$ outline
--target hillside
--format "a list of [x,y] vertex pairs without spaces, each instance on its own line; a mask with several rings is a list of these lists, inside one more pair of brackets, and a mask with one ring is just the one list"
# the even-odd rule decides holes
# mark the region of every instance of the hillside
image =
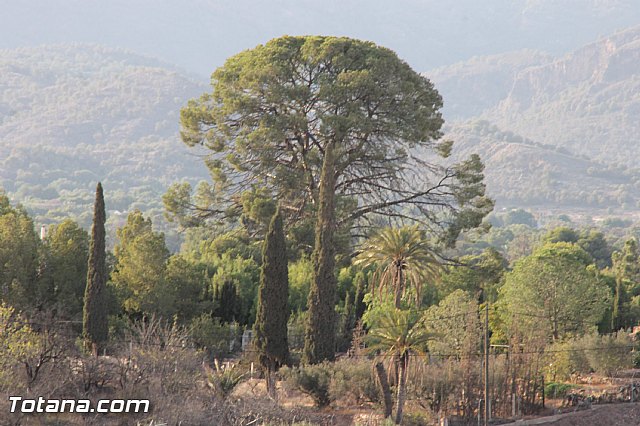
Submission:
[[636,27],[589,45],[557,60],[538,66],[530,67],[518,73],[508,96],[484,115],[503,128],[512,130],[534,140],[563,147],[574,152],[584,153],[599,160],[633,166],[640,153],[638,138],[640,131],[640,27]]
[[157,218],[161,217],[161,196],[169,184],[180,179],[196,180],[206,176],[206,171],[200,160],[180,142],[177,134],[179,109],[191,98],[207,89],[204,85],[155,60],[124,51],[92,45],[66,45],[0,51],[0,184],[14,200],[21,202],[38,216],[38,222],[49,223],[68,216],[77,217],[84,226],[89,224],[95,184],[100,179],[103,183],[112,220],[116,220],[118,212],[138,208],[148,211]]
[[640,149],[638,138],[640,127],[640,26],[601,39],[560,58],[534,51],[521,51],[473,59],[426,73],[434,82],[445,100],[444,115],[448,122],[449,137],[457,142],[455,151],[457,158],[477,151],[485,161],[489,191],[500,204],[574,208],[637,208],[639,173],[636,162]]
[[[103,180],[111,222],[121,223],[123,213],[137,207],[151,214],[157,224],[162,222],[161,196],[170,183],[184,179],[194,182],[208,175],[196,153],[183,146],[177,134],[179,109],[190,99],[209,89],[206,84],[163,62],[123,50],[94,45],[74,44],[0,50],[0,184],[16,202],[23,202],[37,217],[37,223],[52,223],[70,215],[78,218],[85,227],[89,224],[95,181]],[[459,159],[476,151],[485,160],[489,192],[500,204],[568,208],[635,208],[639,197],[640,177],[633,163],[640,150],[637,140],[640,112],[640,26],[586,46],[560,58],[534,50],[525,50],[473,59],[426,73],[443,95],[449,136],[456,141],[454,156]]]
[[486,121],[471,121],[451,127],[447,137],[455,141],[454,156],[462,159],[473,153],[478,153],[486,164],[485,174],[488,192],[501,206],[574,209],[635,208],[640,197],[640,173],[636,170],[616,166],[596,161],[585,155],[578,156],[563,148],[537,142],[523,137],[509,131],[504,131]]

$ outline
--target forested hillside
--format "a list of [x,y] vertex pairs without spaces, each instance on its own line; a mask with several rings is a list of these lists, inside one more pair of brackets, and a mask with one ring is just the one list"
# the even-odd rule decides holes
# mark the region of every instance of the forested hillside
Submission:
[[637,142],[640,129],[640,26],[600,40],[557,60],[535,67],[528,68],[519,73],[508,96],[495,108],[485,115],[500,126],[538,141],[564,147],[576,153],[587,154],[599,160],[635,166],[640,152],[640,147]]
[[66,45],[0,51],[0,184],[13,199],[22,203],[37,216],[37,222],[53,223],[69,216],[76,217],[84,227],[89,224],[92,199],[92,188],[100,179],[110,194],[107,208],[113,213],[138,207],[157,217],[161,215],[161,196],[171,182],[184,179],[193,181],[206,176],[205,167],[178,140],[178,115],[180,107],[190,98],[202,91],[203,85],[156,60],[124,51],[89,45]]
[[[155,59],[95,45],[71,44],[36,48],[4,50],[0,56],[0,184],[14,201],[23,203],[36,217],[36,223],[53,223],[71,214],[87,227],[92,185],[100,179],[109,193],[109,221],[123,221],[118,213],[138,208],[149,213],[158,225],[162,225],[161,197],[171,183],[183,180],[193,183],[207,176],[202,162],[178,140],[178,110],[206,87],[204,82]],[[638,175],[634,159],[640,154],[637,139],[640,116],[640,28],[636,27],[603,39],[560,58],[531,49],[473,59],[425,73],[442,93],[449,137],[455,141],[454,158],[462,158],[476,151],[485,162],[489,194],[501,205],[576,208],[634,208],[638,197]]]
[[595,208],[633,208],[638,197],[638,171],[635,159],[640,155],[638,140],[640,112],[640,26],[601,39],[559,59],[534,51],[521,51],[489,57],[480,57],[428,73],[445,99],[444,116],[449,119],[449,137],[457,143],[454,152],[466,155],[477,151],[487,164],[487,178],[489,191],[501,204]]
[[542,143],[521,136],[513,132],[502,130],[486,120],[473,120],[453,125],[447,136],[456,141],[455,156],[463,157],[478,152],[485,163],[488,192],[500,205],[543,208],[554,208],[569,211],[576,209],[597,211],[601,209],[612,208],[632,209],[637,207],[637,201],[640,197],[640,173],[636,169],[595,160],[583,154],[579,155],[564,147],[547,143]]

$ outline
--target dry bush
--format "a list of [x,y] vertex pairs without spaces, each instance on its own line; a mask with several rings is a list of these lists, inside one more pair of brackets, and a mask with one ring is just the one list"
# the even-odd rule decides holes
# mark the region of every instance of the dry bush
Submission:
[[372,368],[372,361],[364,358],[344,358],[337,361],[333,364],[333,370],[328,389],[329,397],[332,402],[339,402],[344,405],[349,406],[359,405],[365,402],[372,402],[376,403],[380,402],[381,398],[379,387],[375,380]]

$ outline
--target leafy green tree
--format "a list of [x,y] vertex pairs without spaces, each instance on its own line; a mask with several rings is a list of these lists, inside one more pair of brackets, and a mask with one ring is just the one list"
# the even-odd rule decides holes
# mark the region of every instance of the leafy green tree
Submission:
[[169,298],[173,300],[173,310],[167,314],[174,316],[182,323],[187,323],[205,313],[211,313],[213,309],[213,300],[208,290],[210,283],[210,279],[206,272],[206,268],[203,264],[190,261],[180,254],[177,254],[170,257],[166,266],[165,277]]
[[487,300],[494,302],[496,301],[498,289],[501,284],[503,276],[506,271],[508,264],[506,260],[499,252],[492,248],[487,248],[480,255],[464,256],[459,259],[460,265],[449,266],[441,276],[439,286],[440,297],[445,297],[458,289],[467,292],[470,296],[475,298],[480,302]]
[[359,321],[362,317],[366,309],[366,305],[364,302],[364,298],[368,288],[367,281],[367,277],[363,271],[359,271],[356,275],[354,279],[356,288],[354,299],[354,310],[355,322]]
[[528,226],[532,228],[537,228],[537,222],[534,216],[529,212],[525,210],[521,209],[513,209],[506,213],[502,219],[504,226],[514,225],[519,224]]
[[548,243],[535,250],[533,254],[517,262],[513,270],[506,274],[505,283],[500,290],[500,302],[506,323],[527,330],[531,334],[541,334],[555,340],[572,333],[583,333],[596,325],[602,317],[608,305],[610,295],[608,289],[587,266],[591,261],[590,256],[577,245],[569,243]]
[[615,290],[613,301],[611,324],[612,330],[617,330],[623,327],[628,327],[633,325],[633,318],[630,317],[630,305],[631,297],[638,295],[640,283],[640,251],[634,237],[625,242],[623,249],[612,254],[612,269],[615,280]]
[[136,210],[128,215],[126,224],[117,231],[118,242],[114,249],[116,262],[112,277],[112,281],[120,295],[124,309],[129,315],[138,316],[144,314],[155,314],[166,317],[173,314],[173,306],[175,301],[168,289],[165,273],[169,254],[163,234],[153,231],[151,219],[145,218],[140,211]]
[[[434,166],[434,171],[445,180],[434,185],[420,179],[429,178],[428,168],[420,167],[410,155],[415,144],[448,155],[450,142],[438,142],[442,120],[438,111],[442,102],[432,84],[414,71],[391,51],[367,42],[336,37],[282,37],[229,58],[224,66],[215,71],[212,78],[213,93],[207,93],[189,103],[181,112],[182,139],[189,145],[202,145],[214,151],[227,154],[228,162],[216,160],[207,161],[216,182],[212,189],[214,195],[237,194],[238,198],[222,197],[223,202],[239,204],[244,188],[266,187],[275,198],[287,201],[285,211],[298,211],[310,202],[318,206],[319,183],[327,145],[335,144],[336,194],[361,198],[365,201],[354,210],[342,212],[353,219],[372,213],[394,213],[393,207],[407,204],[425,211],[433,221],[451,230],[452,221],[445,223],[435,219],[432,208],[437,198],[444,202],[442,208],[460,219],[453,228],[470,226],[474,219],[468,213],[480,209],[486,215],[489,206],[482,203],[483,189],[477,159],[451,168]],[[436,196],[436,189],[452,189],[452,197]],[[212,213],[226,211],[224,203],[211,208]],[[235,175],[244,179],[231,179]]]
[[260,271],[258,263],[251,258],[247,259],[239,256],[233,256],[227,252],[219,256],[213,257],[210,266],[214,272],[211,281],[214,297],[217,307],[214,314],[219,317],[225,322],[231,322],[235,321],[243,325],[252,325],[255,321]]
[[105,236],[105,227],[106,215],[102,185],[97,183],[94,207],[94,213],[89,252],[87,277],[84,301],[83,318],[83,332],[86,346],[97,356],[108,339],[107,296],[106,284],[107,280]]
[[260,363],[266,370],[266,377],[267,389],[270,396],[275,399],[276,395],[275,383],[273,379],[273,372],[288,362],[289,354],[287,336],[287,326],[289,317],[288,298],[288,269],[285,238],[282,219],[278,210],[273,217],[264,243],[256,321],[254,326],[255,334],[254,340],[256,348],[259,352]]
[[612,250],[603,233],[592,229],[588,229],[581,232],[577,244],[593,257],[597,267],[601,269],[612,266]]
[[0,300],[20,309],[26,309],[36,307],[49,300],[51,296],[50,292],[45,288],[39,288],[37,279],[38,263],[38,253],[39,241],[34,229],[34,225],[32,220],[24,209],[20,207],[16,208],[12,207],[6,194],[0,190]]
[[48,277],[54,290],[54,297],[60,313],[69,318],[81,318],[83,310],[85,289],[87,280],[89,248],[89,234],[71,219],[67,219],[59,224],[49,227],[44,244],[46,271]]
[[569,243],[577,243],[579,239],[579,235],[577,231],[573,229],[566,226],[561,226],[555,228],[547,233],[543,238],[543,242],[548,243],[568,242]]
[[238,322],[240,319],[240,306],[242,302],[239,297],[236,290],[236,286],[233,280],[225,276],[220,283],[214,284],[213,295],[214,303],[216,307],[214,310],[214,316],[219,319],[224,323]]
[[415,298],[415,304],[419,306],[422,301],[422,287],[426,284],[433,285],[441,269],[440,265],[424,233],[416,227],[405,227],[401,228],[386,228],[363,244],[355,264],[364,267],[373,267],[376,271],[372,280],[378,284],[380,295],[385,290],[390,290],[393,295],[395,307],[400,308],[405,294],[410,292]]
[[480,339],[481,333],[479,319],[479,307],[477,301],[468,293],[458,289],[451,293],[438,304],[430,307],[424,315],[425,325],[428,331],[438,337],[429,343],[430,352],[435,355],[441,354],[445,356],[454,355],[461,359],[466,355],[477,352],[481,345]]
[[20,315],[14,308],[1,302],[0,307],[0,347],[0,389],[7,391],[15,392],[21,381],[18,378],[17,370],[25,371],[25,361],[36,356],[40,350],[41,342],[37,333],[33,331],[29,325],[27,320]]
[[372,319],[372,324],[367,339],[371,352],[382,351],[384,357],[398,363],[399,369],[396,404],[397,408],[395,419],[395,424],[401,424],[403,416],[403,409],[406,398],[407,378],[410,357],[411,353],[424,354],[427,342],[434,336],[423,326],[422,319],[415,311],[391,308],[380,311],[378,315]]
[[592,229],[586,229],[579,232],[566,226],[560,226],[550,231],[543,237],[543,241],[551,243],[562,242],[576,243],[588,253],[590,254],[595,261],[597,266],[601,269],[611,265],[611,249],[605,238],[603,233]]
[[307,302],[312,279],[313,279],[313,263],[308,257],[302,257],[289,265],[289,283],[290,287],[289,292],[289,307],[293,313],[305,311],[307,307]]
[[[462,230],[478,226],[494,204],[484,196],[483,166],[478,157],[447,167],[429,163],[417,152],[434,151],[445,157],[450,153],[451,142],[438,142],[442,120],[439,110],[443,102],[430,82],[414,71],[391,51],[367,42],[335,37],[282,37],[230,58],[212,76],[213,92],[191,101],[181,112],[182,140],[189,145],[202,145],[218,154],[207,163],[214,178],[209,206],[183,200],[197,207],[198,212],[209,209],[212,214],[224,214],[239,204],[241,193],[248,188],[264,187],[274,198],[283,201],[283,210],[290,219],[317,215],[314,260],[315,277],[310,296],[310,341],[306,352],[314,362],[333,356],[331,332],[334,303],[334,235],[337,229],[347,229],[355,223],[381,215],[401,220],[411,218],[421,221],[450,245]],[[322,327],[328,331],[322,336],[313,334]]]

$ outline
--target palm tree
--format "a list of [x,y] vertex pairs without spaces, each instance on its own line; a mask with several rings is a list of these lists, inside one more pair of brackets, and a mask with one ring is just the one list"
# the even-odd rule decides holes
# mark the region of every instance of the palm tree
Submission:
[[426,239],[423,231],[415,227],[386,228],[365,243],[354,264],[366,267],[372,266],[377,269],[373,280],[378,282],[380,295],[384,288],[390,287],[393,291],[396,308],[400,308],[402,298],[409,287],[415,290],[416,305],[420,305],[422,287],[424,283],[435,279],[440,270],[440,265]]
[[407,373],[411,354],[425,355],[423,349],[427,341],[435,335],[428,332],[422,321],[422,317],[414,311],[393,308],[383,310],[375,320],[375,324],[368,333],[367,339],[370,344],[369,350],[373,352],[380,352],[382,357],[398,363],[399,368],[397,394],[397,409],[395,423],[400,425],[403,415],[403,408],[406,398]]

